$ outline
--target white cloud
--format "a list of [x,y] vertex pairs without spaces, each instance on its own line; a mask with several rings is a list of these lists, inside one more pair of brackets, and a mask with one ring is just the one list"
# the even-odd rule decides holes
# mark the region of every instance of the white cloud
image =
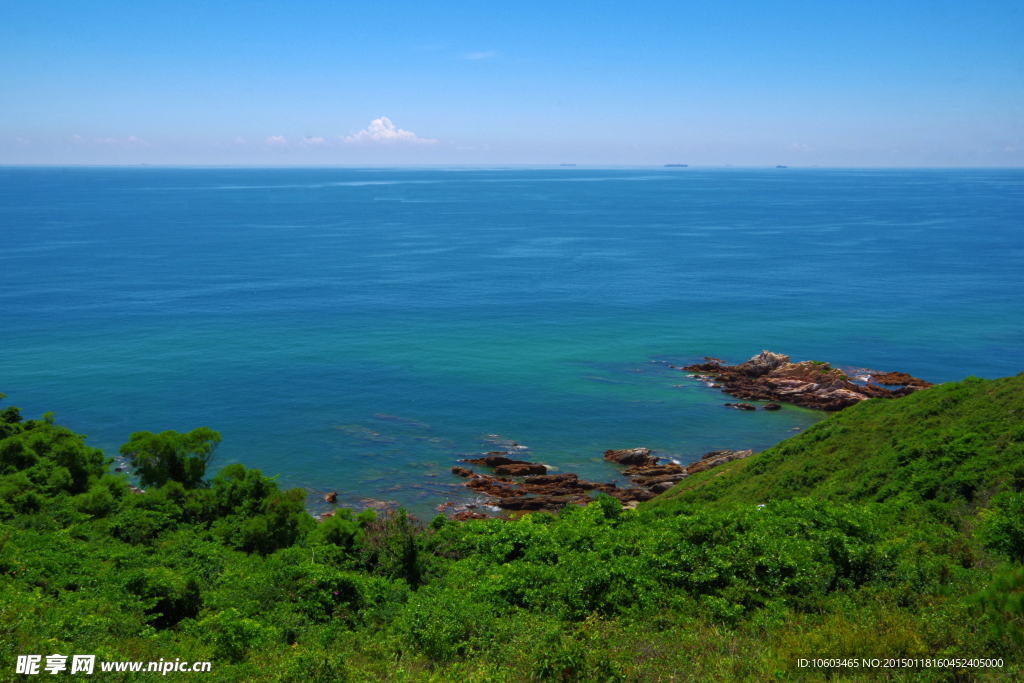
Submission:
[[110,137],[105,138],[97,138],[96,141],[97,144],[108,144],[110,145],[117,144],[117,139]]
[[76,143],[80,143],[84,142],[84,139],[79,135],[75,134],[71,136],[71,142]]
[[434,144],[438,140],[419,138],[415,133],[398,128],[385,116],[372,121],[367,128],[349,136],[340,136],[344,143],[396,143],[419,144]]
[[31,145],[31,140],[23,138],[19,136],[20,137],[15,137],[15,142],[20,145],[25,146]]
[[471,52],[463,55],[463,58],[469,60],[478,60],[489,59],[494,58],[497,54],[497,52],[492,50],[492,51]]
[[303,145],[310,146],[322,146],[328,144],[324,137],[304,137],[303,141]]
[[282,146],[287,145],[287,141],[284,136],[271,136],[266,139],[266,144],[271,145],[278,146]]
[[151,146],[151,143],[131,135],[127,141],[129,145],[145,147]]
[[246,144],[246,142],[243,138],[239,137],[236,137],[235,144]]

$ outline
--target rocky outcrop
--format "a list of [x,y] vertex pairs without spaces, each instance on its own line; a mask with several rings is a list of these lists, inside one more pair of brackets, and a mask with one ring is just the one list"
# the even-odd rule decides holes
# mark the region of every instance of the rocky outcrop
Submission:
[[526,492],[518,488],[510,479],[485,475],[481,475],[477,474],[472,476],[466,484],[467,487],[475,490],[482,494],[492,496],[499,497],[525,495]]
[[773,402],[770,402],[763,406],[763,410],[770,411],[780,410],[781,406],[777,403]]
[[520,463],[518,464],[504,464],[496,467],[494,471],[496,475],[516,476],[539,475],[545,475],[547,471],[547,467],[541,464],[529,463]]
[[790,363],[790,356],[782,354],[773,353],[763,349],[762,352],[736,367],[736,370],[750,377],[759,377],[768,374],[773,371],[782,366]]
[[623,504],[644,502],[652,499],[658,495],[644,488],[636,487],[629,487],[610,492],[608,494],[617,499]]
[[631,466],[651,466],[657,463],[657,457],[651,457],[651,450],[646,448],[639,448],[618,450],[606,450],[604,453],[605,460]]
[[565,484],[570,482],[574,482],[578,481],[578,476],[574,473],[563,473],[565,474],[533,476],[527,476],[524,481],[524,484],[530,486],[541,486]]
[[331,492],[325,495],[324,501],[328,503],[336,503],[338,495],[336,491],[335,492]]
[[462,477],[469,477],[474,475],[474,472],[470,469],[457,466],[451,467],[451,472],[456,475]]
[[751,411],[756,411],[756,406],[748,403],[726,403],[724,406],[734,408],[732,409]]
[[[751,359],[736,366],[728,366],[706,358],[705,362],[685,367],[685,371],[697,373],[697,378],[722,385],[722,391],[740,399],[776,402],[784,401],[807,407],[836,412],[871,397],[896,398],[933,385],[903,373],[869,373],[873,383],[861,385],[852,382],[846,374],[827,363],[818,361],[790,362],[789,356],[763,351]],[[897,389],[881,388],[879,379],[900,385]],[[747,404],[726,404],[744,410],[755,409]]]
[[481,466],[492,467],[496,467],[504,465],[521,464],[531,464],[527,461],[517,460],[506,457],[503,455],[495,454],[499,452],[493,452],[484,457],[460,460],[460,462]]
[[646,477],[680,473],[684,471],[682,466],[671,462],[663,465],[645,466],[636,466],[628,468],[622,475],[629,477]]
[[488,519],[487,515],[470,510],[467,509],[457,512],[452,515],[452,519],[459,521],[466,521],[474,519]]
[[868,371],[867,375],[870,382],[879,385],[926,388],[934,385],[914,377],[906,373],[896,372],[878,372]]
[[686,472],[687,476],[695,474],[718,466],[732,461],[747,458],[753,454],[753,450],[742,450],[738,451],[728,450],[711,451],[703,456],[701,460],[690,464],[686,468]]

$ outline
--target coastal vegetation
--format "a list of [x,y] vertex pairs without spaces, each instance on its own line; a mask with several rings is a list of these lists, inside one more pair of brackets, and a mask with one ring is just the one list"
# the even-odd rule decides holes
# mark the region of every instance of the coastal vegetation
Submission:
[[[416,520],[401,510],[386,514],[343,510],[319,524],[305,511],[305,491],[284,491],[260,471],[234,463],[205,479],[219,435],[212,430],[132,434],[121,450],[137,469],[145,493],[132,488],[124,475],[110,472],[111,460],[49,414],[27,420],[12,406],[0,412],[0,677],[12,681],[18,654],[95,654],[100,661],[211,660],[207,681],[481,681],[616,681],[1009,680],[1024,674],[1024,373],[999,380],[969,379],[919,390],[895,401],[878,398],[860,402],[764,452],[692,475],[633,511],[601,493],[588,505],[500,520]],[[156,673],[99,673],[100,681],[157,680]],[[1000,667],[919,664],[934,659],[1000,661]],[[847,661],[844,668],[800,667],[801,658]],[[897,670],[861,664],[893,659],[918,662]]]

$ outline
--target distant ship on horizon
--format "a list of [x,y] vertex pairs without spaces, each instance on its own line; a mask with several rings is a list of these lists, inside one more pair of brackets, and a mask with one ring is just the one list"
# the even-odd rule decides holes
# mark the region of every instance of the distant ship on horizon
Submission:
[[688,165],[686,164],[665,164],[665,167],[688,167]]

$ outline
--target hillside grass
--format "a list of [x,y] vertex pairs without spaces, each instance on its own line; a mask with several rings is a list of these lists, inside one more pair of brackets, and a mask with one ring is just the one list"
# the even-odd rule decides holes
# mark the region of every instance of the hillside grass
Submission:
[[898,400],[870,399],[833,415],[803,432],[749,458],[692,476],[647,505],[657,507],[691,504],[713,509],[801,497],[844,503],[886,502],[902,506],[922,506],[933,512],[952,514],[984,504],[998,490],[1024,488],[1024,372],[1015,376],[990,381],[969,377],[961,382],[939,385]]

